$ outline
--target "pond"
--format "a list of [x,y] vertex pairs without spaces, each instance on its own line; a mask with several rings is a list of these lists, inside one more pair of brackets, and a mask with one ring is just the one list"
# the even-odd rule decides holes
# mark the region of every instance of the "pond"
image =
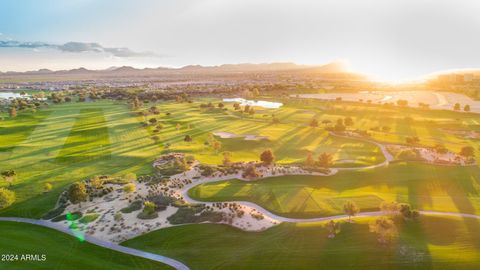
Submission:
[[239,104],[243,106],[247,105],[252,106],[256,106],[266,108],[276,109],[281,107],[283,104],[278,102],[274,102],[258,100],[248,100],[241,98],[224,98],[223,101],[226,102],[232,102],[241,103]]
[[18,93],[10,92],[0,92],[0,99],[4,99],[17,98],[22,96]]

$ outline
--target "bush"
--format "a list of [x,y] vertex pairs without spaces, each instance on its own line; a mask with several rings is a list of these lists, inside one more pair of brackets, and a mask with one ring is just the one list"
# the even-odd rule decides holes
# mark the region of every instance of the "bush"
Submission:
[[187,158],[183,157],[175,157],[175,158],[164,164],[156,166],[157,170],[163,175],[165,176],[169,176],[181,173],[186,171],[191,168],[190,167],[187,162]]
[[99,214],[95,213],[94,214],[90,214],[83,217],[78,221],[83,224],[87,224],[96,220],[99,216]]
[[150,213],[146,213],[142,211],[143,212],[140,212],[137,216],[137,218],[146,220],[147,219],[153,219],[158,217],[158,213],[156,212]]
[[217,169],[211,166],[205,165],[201,164],[203,165],[200,165],[200,169],[201,173],[202,176],[206,176],[207,177],[212,175],[216,170]]
[[172,224],[198,223],[205,222],[219,222],[223,221],[223,213],[219,212],[215,212],[212,210],[207,210],[202,206],[187,207],[181,208],[173,215],[166,219]]
[[255,220],[260,220],[264,219],[264,218],[263,214],[259,213],[251,213],[252,218],[257,219]]
[[153,202],[147,201],[145,201],[144,204],[144,208],[142,212],[137,215],[138,218],[143,219],[153,219],[158,217],[158,215],[156,211],[156,206]]
[[398,160],[411,161],[419,161],[423,160],[418,152],[414,150],[408,149],[403,149],[405,150],[401,150],[396,156],[396,157]]
[[114,220],[117,221],[123,220],[121,219],[123,218],[121,213],[117,212],[114,216]]
[[174,198],[169,197],[161,195],[154,195],[156,196],[151,196],[147,197],[147,200],[155,204],[155,207],[156,211],[161,211],[165,210],[167,206],[174,202]]
[[247,178],[257,178],[259,175],[256,170],[255,166],[251,165],[246,168],[246,169],[243,173],[242,177]]
[[416,136],[411,136],[413,137],[406,137],[405,140],[407,144],[418,144],[420,143],[420,139]]
[[140,200],[132,202],[128,207],[126,207],[121,209],[120,211],[123,213],[130,213],[134,211],[140,210],[142,207],[142,201],[138,201]]

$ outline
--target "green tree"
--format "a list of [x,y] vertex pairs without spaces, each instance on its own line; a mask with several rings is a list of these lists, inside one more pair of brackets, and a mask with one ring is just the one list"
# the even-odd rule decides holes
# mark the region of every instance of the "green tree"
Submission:
[[313,157],[313,155],[310,151],[307,155],[305,162],[305,166],[309,167],[313,167],[315,165],[315,161]]
[[13,106],[12,106],[9,111],[9,113],[10,117],[15,118],[17,115],[17,111],[15,107]]
[[214,149],[216,154],[218,154],[218,151],[221,149],[222,145],[220,141],[216,140],[214,140],[211,144],[212,148]]
[[260,95],[260,93],[258,89],[259,88],[254,88],[252,91],[253,96],[256,97]]
[[336,222],[332,220],[331,221],[326,223],[325,226],[329,233],[328,238],[334,238],[340,231],[340,223]]
[[275,159],[275,157],[271,149],[268,149],[264,151],[260,154],[260,159],[263,163],[265,165],[271,165]]
[[330,123],[331,125],[331,120],[325,119],[326,120],[322,120],[321,124],[322,123],[325,127],[329,125]]
[[319,124],[317,119],[315,118],[314,118],[310,121],[309,126],[314,128],[318,127]]
[[255,178],[259,176],[258,172],[256,171],[256,167],[253,165],[249,165],[245,170],[242,175],[245,178]]
[[470,105],[465,105],[464,108],[465,113],[466,112],[470,112],[471,108],[470,109]]
[[332,166],[333,164],[333,155],[330,153],[323,153],[319,155],[317,165],[323,168],[328,168]]
[[228,166],[230,166],[232,162],[231,157],[232,159],[232,153],[227,151],[223,152],[223,165]]
[[395,201],[389,202],[382,201],[380,204],[380,209],[384,214],[389,215],[395,215],[398,213],[399,209],[399,204],[396,202]]
[[369,228],[370,232],[376,233],[378,242],[382,244],[388,244],[392,242],[398,235],[398,231],[393,220],[390,219],[385,217],[381,217],[371,222],[370,221]]
[[462,147],[460,152],[459,153],[460,155],[465,157],[470,158],[475,156],[475,151],[473,147],[471,146],[465,146],[463,147]]
[[454,106],[454,110],[459,111],[461,109],[461,105],[459,103],[455,103]]
[[132,109],[135,110],[139,109],[142,105],[140,101],[136,95],[132,102]]
[[184,140],[186,142],[191,142],[192,141],[192,137],[189,135],[185,135]]
[[44,184],[44,192],[49,192],[51,191],[53,187],[52,184],[47,182],[47,183]]
[[352,201],[347,201],[344,205],[344,211],[349,217],[349,222],[351,222],[351,217],[354,216],[359,213],[360,210],[356,204]]
[[149,123],[153,125],[157,123],[157,119],[155,118],[151,118],[147,121],[151,122]]
[[351,126],[353,126],[354,123],[352,118],[350,117],[346,117],[344,120],[344,125],[348,127]]
[[9,186],[12,186],[14,181],[16,180],[17,174],[15,170],[9,169],[11,170],[6,170],[1,172],[1,175],[4,180],[8,183],[9,183]]
[[343,122],[343,119],[338,119],[335,126],[334,127],[334,131],[339,132],[343,132],[347,129],[346,128]]
[[15,193],[14,192],[4,188],[0,188],[0,209],[3,209],[8,207],[14,203],[16,199]]
[[67,195],[70,201],[74,204],[80,204],[80,208],[81,206],[81,202],[83,202],[87,200],[88,195],[85,184],[82,182],[76,182],[69,186]]

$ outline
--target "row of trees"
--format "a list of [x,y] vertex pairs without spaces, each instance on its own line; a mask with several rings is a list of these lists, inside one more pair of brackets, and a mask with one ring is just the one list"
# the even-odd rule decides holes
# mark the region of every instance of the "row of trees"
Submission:
[[307,168],[319,167],[324,168],[328,168],[332,166],[333,164],[333,154],[324,152],[326,153],[322,153],[318,156],[317,160],[315,160],[312,153],[308,153],[304,164]]
[[[332,129],[335,131],[342,132],[346,130],[346,128],[354,125],[354,120],[350,117],[346,117],[344,118],[338,118],[336,122]],[[314,118],[310,120],[309,125],[311,127],[315,128],[319,126],[319,121],[315,118]],[[333,122],[330,120],[326,119],[321,121],[321,122],[326,128]]]
[[[394,216],[400,216],[407,220],[416,220],[419,216],[419,212],[411,208],[410,205],[394,202],[381,202],[380,208],[384,215],[374,220],[369,223],[369,232],[376,233],[378,242],[382,244],[390,244],[398,235],[398,230],[393,219]],[[352,223],[351,218],[359,213],[360,210],[356,204],[352,201],[347,201],[344,205],[344,212],[348,215],[349,219],[348,221]],[[334,238],[340,231],[340,223],[332,220],[325,224],[325,226],[329,233],[327,237]]]
[[[456,111],[460,111],[461,109],[461,104],[459,103],[455,103],[453,109]],[[463,109],[466,112],[470,112],[471,110],[470,104],[469,106],[468,104],[464,106]]]

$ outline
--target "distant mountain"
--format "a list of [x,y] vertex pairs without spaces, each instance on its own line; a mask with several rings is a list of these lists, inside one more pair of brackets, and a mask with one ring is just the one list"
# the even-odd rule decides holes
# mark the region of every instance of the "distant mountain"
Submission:
[[85,75],[106,75],[111,76],[122,75],[143,76],[166,75],[172,72],[176,74],[183,74],[220,73],[241,73],[264,72],[299,71],[305,71],[317,73],[349,73],[342,64],[336,62],[323,65],[300,65],[288,62],[286,63],[268,63],[254,64],[250,63],[232,64],[226,64],[218,66],[212,66],[190,65],[179,68],[173,68],[163,67],[138,69],[130,66],[112,67],[102,70],[90,70],[83,67],[69,70],[62,70],[54,71],[47,69],[41,69],[36,71],[18,72],[10,72],[0,73],[0,75],[72,75],[76,75],[80,76]]

